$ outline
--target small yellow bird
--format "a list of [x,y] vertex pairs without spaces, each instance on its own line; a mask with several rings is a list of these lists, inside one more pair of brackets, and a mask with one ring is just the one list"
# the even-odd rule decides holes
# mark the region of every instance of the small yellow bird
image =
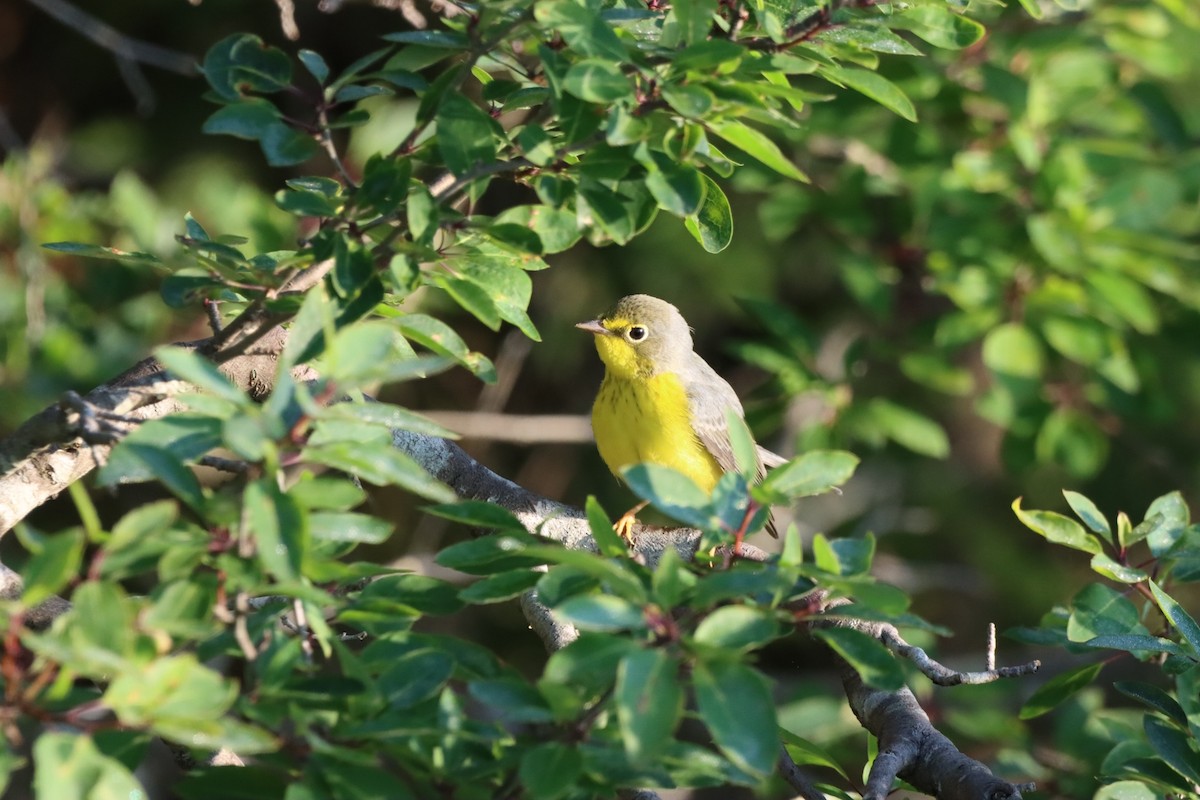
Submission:
[[[690,327],[675,306],[658,298],[641,294],[624,297],[598,318],[575,326],[595,335],[596,350],[607,369],[592,409],[593,432],[602,460],[619,479],[621,467],[644,462],[670,467],[688,476],[703,490],[710,493],[724,473],[738,470],[725,415],[729,408],[744,417],[743,408],[734,390],[694,350]],[[759,446],[757,450],[756,479],[761,479],[767,467],[779,466],[786,459]],[[622,517],[615,527],[627,539],[636,515],[647,503],[641,503]],[[773,521],[768,520],[767,531],[776,537]]]

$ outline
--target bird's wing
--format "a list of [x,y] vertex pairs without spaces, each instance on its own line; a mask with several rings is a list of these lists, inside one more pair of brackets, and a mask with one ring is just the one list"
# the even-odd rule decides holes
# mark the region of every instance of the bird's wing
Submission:
[[[729,434],[726,413],[731,407],[740,416],[744,417],[744,410],[733,388],[711,368],[699,355],[693,354],[693,361],[686,385],[692,427],[700,441],[725,472],[738,471],[738,467]],[[764,473],[761,453],[756,466],[756,479],[761,479]]]
[[785,457],[763,447],[758,444],[757,449],[759,460],[765,468],[770,469],[780,466],[786,463],[789,460]]
[[[693,354],[693,362],[686,385],[692,427],[700,441],[717,462],[722,470],[727,472],[738,471],[738,466],[729,434],[725,411],[730,408],[735,409],[739,417],[744,417],[744,410],[736,393],[728,383],[722,378],[698,355]],[[756,447],[755,481],[762,480],[767,467],[773,467],[784,463],[786,459],[762,447]],[[773,516],[768,516],[766,530],[774,538],[778,538]]]

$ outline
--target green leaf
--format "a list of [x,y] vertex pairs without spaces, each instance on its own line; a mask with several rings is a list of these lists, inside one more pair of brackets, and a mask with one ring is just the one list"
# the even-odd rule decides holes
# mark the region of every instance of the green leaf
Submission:
[[765,165],[788,178],[807,183],[810,179],[786,157],[775,142],[762,132],[736,120],[724,120],[709,123],[707,127],[716,135],[745,152]]
[[84,532],[79,529],[69,529],[49,536],[21,535],[22,544],[32,550],[32,556],[22,570],[23,589],[22,600],[27,607],[32,607],[55,595],[80,573],[85,544]]
[[716,102],[716,97],[709,89],[697,84],[670,84],[662,87],[661,92],[663,99],[676,111],[684,117],[700,120],[712,109]]
[[988,368],[997,374],[1019,378],[1034,379],[1041,377],[1044,367],[1044,358],[1042,345],[1030,331],[1019,323],[1002,324],[989,332],[983,342],[983,359]]
[[308,49],[303,48],[298,51],[297,56],[302,63],[319,84],[325,84],[328,78],[330,71],[328,66],[324,59],[318,52]]
[[1090,564],[1091,568],[1096,572],[1112,580],[1130,584],[1139,583],[1147,578],[1148,574],[1143,570],[1122,564],[1104,553],[1093,555]]
[[477,353],[471,352],[464,341],[456,332],[443,322],[427,315],[410,313],[398,318],[394,322],[406,338],[428,348],[437,354],[449,357],[466,367],[483,380],[487,382],[494,382],[496,378],[494,366],[488,359]]
[[1191,650],[1193,657],[1200,657],[1200,626],[1192,616],[1173,598],[1161,589],[1155,581],[1151,579],[1148,583],[1156,603],[1174,628],[1183,638]]
[[236,101],[249,92],[275,92],[286,88],[291,83],[291,64],[287,55],[279,49],[265,45],[261,38],[252,34],[238,33],[221,40],[210,48],[204,58],[202,69],[206,79],[217,95],[224,101]]
[[92,737],[63,732],[46,732],[38,736],[33,746],[32,759],[34,767],[33,787],[36,798],[77,798],[89,800],[127,800],[146,796],[144,788],[131,771],[114,758],[107,757],[98,750]]
[[627,545],[615,531],[611,520],[594,496],[589,495],[585,504],[585,511],[589,524],[589,528],[601,554],[610,557],[622,557],[628,554]]
[[874,535],[868,532],[864,537],[842,537],[831,540],[819,533],[814,536],[813,543],[814,560],[817,567],[833,575],[846,576],[867,574],[874,556],[876,542]]
[[125,481],[156,480],[194,509],[200,509],[204,502],[203,490],[194,474],[176,453],[175,448],[169,449],[135,440],[132,435],[123,440],[113,452],[108,464],[101,471],[100,481],[102,485],[111,485]]
[[613,103],[633,95],[633,84],[616,62],[598,59],[585,59],[573,64],[564,77],[563,86],[566,91],[586,101],[596,103]]
[[1099,635],[1148,634],[1139,620],[1139,612],[1132,602],[1121,593],[1103,584],[1093,583],[1078,592],[1072,600],[1070,617],[1068,621],[1067,632],[1069,640],[1077,642],[1086,642]]
[[1108,458],[1109,446],[1109,436],[1086,412],[1071,408],[1055,408],[1045,419],[1035,441],[1035,452],[1040,462],[1061,464],[1074,478],[1085,479],[1094,476],[1104,465]]
[[464,604],[460,598],[458,587],[447,581],[423,575],[407,573],[403,574],[384,576],[372,582],[362,593],[363,599],[378,598],[402,605],[424,614],[449,614],[460,610]]
[[1130,634],[1126,635],[1101,635],[1083,643],[1086,647],[1101,649],[1112,649],[1135,653],[1165,653],[1170,655],[1194,658],[1188,650],[1175,642],[1159,637],[1148,635]]
[[582,0],[542,0],[534,6],[534,15],[538,22],[545,26],[557,29],[569,47],[585,56],[600,58],[619,63],[628,61],[628,52],[614,30],[603,18],[599,12],[598,4]]
[[779,746],[774,702],[766,679],[758,671],[737,662],[716,660],[698,662],[693,669],[693,683],[698,711],[719,749],[736,767],[764,778],[774,770]]
[[450,502],[457,498],[453,490],[427,473],[424,468],[402,451],[388,443],[333,442],[328,444],[306,447],[302,453],[302,459],[323,464],[347,472],[375,485],[396,485],[428,499],[438,502]]
[[859,458],[850,452],[817,450],[809,452],[768,473],[761,485],[763,492],[780,499],[771,502],[782,502],[796,498],[825,493],[845,483],[853,474],[859,462]]
[[274,475],[268,475],[247,485],[244,495],[246,518],[249,528],[245,533],[252,536],[257,544],[257,555],[264,568],[281,580],[293,581],[298,579],[308,545],[309,535],[307,514],[300,508],[294,499],[280,490]]
[[788,753],[798,765],[811,765],[824,767],[837,772],[848,781],[849,777],[829,752],[808,740],[798,736],[785,728],[780,729],[780,738]]
[[[1131,544],[1144,538],[1154,557],[1160,557],[1170,550],[1182,535],[1190,519],[1189,509],[1180,492],[1175,491],[1154,499],[1143,516],[1145,521],[1134,530],[1129,542]],[[1153,524],[1143,528],[1150,520],[1154,520]]]
[[202,127],[202,132],[211,135],[229,135],[246,140],[261,140],[272,127],[280,123],[280,113],[273,103],[261,98],[251,98],[222,107],[207,118]]
[[910,409],[883,398],[873,398],[868,407],[870,415],[878,426],[890,439],[914,452],[934,458],[946,458],[949,454],[950,446],[946,432],[940,424]]
[[1045,714],[1088,685],[1098,676],[1104,666],[1104,662],[1088,664],[1060,674],[1038,688],[1019,710],[1019,718],[1023,720],[1032,719]]
[[540,558],[522,554],[532,537],[522,532],[522,536],[503,534],[479,537],[443,548],[434,559],[439,565],[474,575],[488,575],[522,567],[533,567],[545,563]]
[[507,677],[494,679],[473,681],[469,687],[470,694],[476,699],[490,707],[501,717],[511,723],[532,723],[547,722],[553,719],[553,713],[540,691],[522,680]]
[[41,246],[46,249],[78,256],[114,260],[119,262],[155,266],[162,263],[157,257],[147,253],[126,251],[121,249],[90,244],[63,241],[46,243]]
[[1143,722],[1145,733],[1151,745],[1164,762],[1194,786],[1200,782],[1200,754],[1196,750],[1189,736],[1173,726],[1152,715],[1145,715]]
[[897,691],[905,685],[903,671],[893,654],[873,636],[850,628],[835,627],[814,630],[814,635],[823,640],[855,669],[864,682],[871,686],[888,691]]
[[314,540],[333,542],[349,542],[373,544],[379,544],[389,539],[393,531],[392,522],[367,514],[348,512],[315,512],[308,515],[309,532]]
[[661,753],[671,739],[683,713],[684,697],[683,688],[679,680],[680,664],[664,649],[635,649],[622,658],[617,669],[614,699],[625,751],[633,763],[648,764]]
[[980,24],[943,6],[933,5],[922,5],[905,8],[903,12],[887,17],[890,27],[909,30],[930,44],[945,49],[961,49],[976,43],[985,35],[985,28]]
[[526,532],[524,525],[508,510],[494,503],[472,500],[462,500],[455,503],[431,506],[424,509],[427,513],[465,525],[485,530],[522,534]]
[[124,724],[138,726],[147,725],[160,734],[178,741],[191,743],[192,726],[202,732],[218,730],[208,724],[222,717],[229,709],[237,694],[237,687],[215,671],[199,663],[191,653],[161,657],[144,665],[134,665],[118,674],[104,693],[104,704],[113,710]]
[[629,629],[643,629],[646,624],[641,607],[620,597],[603,594],[594,594],[572,597],[554,608],[555,615],[583,630],[602,631],[613,631]]
[[772,613],[760,609],[738,605],[720,607],[704,618],[696,628],[694,640],[697,644],[714,648],[719,651],[728,652],[742,651],[758,648],[780,635],[780,626]]
[[1152,709],[1159,711],[1182,727],[1186,727],[1188,723],[1188,718],[1186,713],[1175,698],[1161,688],[1150,684],[1132,681],[1115,681],[1112,686],[1121,693],[1146,705]]
[[704,187],[703,202],[698,212],[685,220],[686,228],[707,252],[716,254],[724,250],[731,242],[734,229],[731,209],[727,197],[718,185],[706,175],[700,173],[701,181]]
[[[1102,786],[1094,796],[1092,800],[1159,800],[1163,796],[1154,790],[1147,784],[1137,780],[1122,780]],[[1036,0],[1020,0],[1024,9],[1036,18],[1041,16],[1041,7]],[[1035,16],[1033,9],[1038,9]]]
[[1089,533],[1077,522],[1063,515],[1049,511],[1025,510],[1021,508],[1021,498],[1016,498],[1011,507],[1022,523],[1051,542],[1075,549],[1095,554],[1102,552],[1102,545],[1096,537]]
[[400,655],[388,669],[379,677],[377,687],[384,697],[390,709],[407,709],[436,695],[453,676],[455,661],[445,652],[429,649],[416,649]]
[[852,89],[874,100],[910,122],[917,122],[916,111],[910,99],[893,83],[878,73],[870,70],[851,67],[824,67],[817,72],[832,82]]
[[651,502],[655,507],[683,523],[699,527],[709,524],[711,517],[708,510],[710,499],[689,477],[673,469],[653,463],[645,463],[626,467],[621,470],[622,476],[633,492],[643,499]]
[[178,347],[159,347],[154,354],[157,359],[178,378],[193,384],[233,404],[242,406],[250,404],[249,398],[232,384],[228,377],[219,371],[214,364],[191,350]]
[[657,154],[641,163],[649,165],[645,183],[661,209],[680,217],[687,218],[701,211],[706,189],[702,174],[696,168],[683,164],[672,163],[669,158],[661,154]]
[[459,597],[466,602],[476,604],[488,604],[507,600],[517,597],[535,586],[543,575],[543,573],[525,569],[498,573],[484,578],[459,591]]
[[584,759],[577,747],[559,742],[546,742],[530,748],[522,755],[518,773],[522,786],[534,800],[554,800],[568,793],[575,785],[583,771]]
[[437,147],[447,168],[457,176],[462,176],[475,166],[492,163],[496,158],[496,124],[489,115],[460,93],[452,92],[444,96],[436,114],[437,131]]
[[1072,509],[1081,520],[1095,533],[1111,536],[1112,530],[1107,520],[1092,500],[1081,494],[1070,490],[1063,490],[1063,494]]

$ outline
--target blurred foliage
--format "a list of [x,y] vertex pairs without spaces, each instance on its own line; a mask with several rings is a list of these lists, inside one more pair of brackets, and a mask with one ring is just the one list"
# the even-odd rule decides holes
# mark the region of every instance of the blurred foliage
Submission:
[[[1019,721],[1012,685],[933,692],[907,675],[947,731],[1007,775],[1039,780],[1054,796],[1155,797],[1193,791],[1197,779],[1193,618],[1177,602],[1192,579],[1193,536],[1184,504],[1163,498],[1101,546],[1099,514],[1069,498],[1085,524],[1020,510],[1053,543],[1085,550],[1104,581],[1088,584],[1087,571],[1027,536],[1002,511],[1014,493],[1044,505],[1067,483],[1107,501],[1142,505],[1166,488],[1192,486],[1200,361],[1200,14],[1188,2],[1024,2],[843,9],[799,36],[788,29],[815,9],[792,3],[745,3],[746,22],[712,26],[712,11],[744,5],[541,2],[534,17],[517,16],[526,3],[488,2],[480,19],[459,14],[416,29],[365,9],[300,19],[306,49],[275,49],[270,4],[255,12],[207,3],[181,24],[163,26],[160,43],[201,48],[214,112],[197,85],[160,98],[179,113],[161,113],[144,124],[99,115],[64,134],[39,131],[0,173],[0,428],[10,429],[68,388],[89,389],[171,339],[206,334],[193,309],[202,296],[222,301],[228,319],[301,266],[331,256],[338,265],[324,290],[275,312],[296,316],[288,363],[314,358],[340,389],[413,377],[457,363],[490,378],[495,330],[543,334],[512,407],[540,412],[582,409],[594,383],[575,379],[582,346],[562,331],[631,289],[675,300],[695,326],[701,351],[737,359],[723,365],[739,385],[754,383],[741,362],[769,374],[751,395],[750,422],[801,450],[854,449],[865,457],[845,497],[805,502],[806,530],[891,534],[884,547],[909,560],[893,580],[918,597],[918,611],[952,627],[983,617],[1025,621],[1056,602],[1039,627],[1015,630],[1017,642],[1063,656],[1021,716],[1053,710],[1051,725]],[[201,748],[279,751],[283,718],[314,724],[304,762],[264,754],[264,767],[193,775],[191,797],[250,786],[255,796],[309,796],[285,787],[300,771],[339,798],[399,789],[359,745],[366,739],[420,778],[438,781],[437,763],[475,764],[484,797],[517,781],[534,797],[674,781],[763,785],[765,730],[721,711],[764,701],[761,671],[743,661],[768,642],[763,667],[780,674],[785,696],[775,715],[800,759],[845,790],[862,761],[863,738],[843,703],[812,682],[795,684],[796,652],[778,640],[778,607],[819,577],[878,613],[921,627],[906,598],[867,577],[876,541],[867,536],[815,538],[815,565],[784,559],[730,571],[663,565],[654,573],[621,561],[549,551],[520,538],[549,576],[472,541],[441,551],[443,564],[488,577],[466,587],[394,574],[365,592],[334,597],[320,583],[352,580],[377,569],[336,560],[356,544],[382,543],[392,524],[356,510],[362,496],[346,483],[305,480],[283,492],[268,477],[250,482],[242,495],[199,487],[183,465],[220,443],[269,472],[294,457],[448,500],[412,463],[396,457],[385,426],[423,424],[398,408],[324,409],[302,386],[260,410],[180,355],[170,364],[216,393],[182,419],[149,426],[118,451],[102,480],[157,474],[177,498],[48,536],[29,526],[26,603],[69,584],[103,543],[105,572],[74,587],[73,600],[106,615],[71,616],[25,645],[64,671],[33,701],[75,723],[74,711],[102,697],[130,730],[114,737],[44,734],[34,747],[40,775],[80,775],[125,792],[151,732]],[[536,683],[465,641],[411,630],[424,615],[481,613],[534,581],[585,629],[584,644],[534,669]],[[242,655],[229,625],[207,615],[220,588],[297,596],[314,628],[317,667],[299,640],[278,636],[239,674],[254,700],[192,655]],[[724,511],[631,481],[667,512],[724,536],[746,486],[727,486]],[[399,390],[412,403],[471,405],[475,389],[449,373]],[[715,737],[716,751],[673,740],[685,684]],[[888,686],[906,677],[884,651],[829,642],[863,672]],[[245,562],[212,543],[249,514],[259,543],[257,560]],[[687,607],[694,625],[661,640],[642,612]],[[374,636],[359,652],[319,624],[322,608]],[[584,471],[566,499],[628,497]],[[598,738],[590,750],[564,747],[584,719]],[[279,610],[264,608],[246,619],[259,640]],[[1077,658],[1099,646],[1122,645],[1112,664]],[[303,416],[313,436],[300,450],[285,436]],[[166,121],[223,136],[198,144]],[[77,68],[65,81],[79,89],[103,70]],[[1144,538],[1152,561],[1131,561],[1125,547]],[[516,736],[501,722],[523,722],[535,733]],[[442,510],[460,523],[486,512]]]

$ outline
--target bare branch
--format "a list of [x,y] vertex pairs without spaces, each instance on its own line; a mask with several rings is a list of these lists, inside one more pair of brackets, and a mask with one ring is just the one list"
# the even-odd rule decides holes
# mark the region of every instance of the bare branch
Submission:
[[797,796],[803,800],[826,800],[826,796],[816,787],[795,762],[787,751],[785,747],[781,746],[777,764],[778,772],[798,794]]

